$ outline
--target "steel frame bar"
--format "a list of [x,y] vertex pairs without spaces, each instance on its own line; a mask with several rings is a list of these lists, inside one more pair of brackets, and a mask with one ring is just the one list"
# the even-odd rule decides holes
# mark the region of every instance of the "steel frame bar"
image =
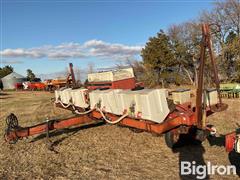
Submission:
[[196,115],[198,123],[198,127],[201,128],[202,128],[202,113],[203,115],[202,103],[203,85],[203,77],[205,61],[205,57],[207,44],[207,30],[206,25],[202,25],[202,39],[200,55],[200,65],[198,75],[197,93],[196,104]]
[[202,129],[205,128],[205,124],[203,116],[203,109],[202,100],[204,85],[204,73],[206,57],[206,51],[208,47],[211,63],[212,69],[214,76],[214,83],[215,83],[218,95],[219,103],[216,108],[221,108],[223,106],[222,101],[220,94],[220,82],[218,76],[218,72],[212,47],[212,43],[209,24],[202,24],[202,39],[200,55],[200,65],[198,75],[197,91],[196,104],[196,116],[198,124],[198,128]]
[[[124,126],[131,127],[158,134],[161,134],[168,131],[183,125],[188,126],[196,126],[197,123],[194,112],[186,107],[182,106],[177,106],[177,110],[169,114],[165,121],[161,123],[153,123],[153,122],[140,119],[136,119],[129,117],[124,118],[119,124]],[[97,111],[93,111],[87,115],[83,115],[75,117],[62,120],[53,120],[32,126],[28,127],[13,129],[7,133],[5,138],[8,142],[16,139],[35,135],[43,133],[47,131],[56,130],[78,125],[82,125],[88,123],[94,123],[98,121],[102,121],[102,117],[101,113]],[[119,118],[118,116],[109,113],[105,113],[106,117],[110,118],[113,121]]]
[[90,123],[94,123],[99,120],[86,115],[82,115],[82,116],[70,118],[62,120],[53,120],[32,126],[28,127],[23,127],[25,128],[20,127],[16,129],[13,129],[5,135],[5,139],[8,141],[11,141],[20,138],[31,136],[39,134],[44,133],[47,131],[56,130],[78,125]]

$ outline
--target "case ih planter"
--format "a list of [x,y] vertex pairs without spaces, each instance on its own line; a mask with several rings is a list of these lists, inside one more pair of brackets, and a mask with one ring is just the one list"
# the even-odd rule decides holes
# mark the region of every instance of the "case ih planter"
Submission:
[[[218,74],[212,50],[212,43],[210,37],[209,25],[203,23],[202,28],[203,34],[201,48],[200,66],[199,68],[197,89],[196,102],[196,107],[191,106],[190,94],[185,91],[177,93],[175,101],[180,103],[174,104],[169,101],[166,90],[162,89],[147,89],[135,91],[127,90],[123,90],[127,85],[121,81],[122,77],[121,73],[117,74],[112,73],[98,74],[92,74],[92,84],[106,82],[110,82],[109,86],[110,90],[90,90],[95,88],[89,87],[89,89],[81,89],[67,88],[55,91],[55,102],[56,106],[73,111],[77,115],[72,118],[60,120],[48,120],[44,123],[28,127],[20,127],[16,116],[12,114],[7,117],[7,126],[5,136],[6,141],[10,143],[15,143],[18,139],[42,133],[47,133],[47,138],[50,130],[66,128],[70,126],[103,121],[112,124],[117,124],[146,131],[157,134],[165,133],[166,144],[172,148],[178,141],[181,134],[189,134],[195,139],[202,141],[214,130],[208,124],[206,117],[215,112],[221,111],[226,109],[227,105],[223,104],[220,95]],[[215,96],[213,91],[204,91],[203,78],[205,63],[206,49],[209,49],[213,75],[216,86]],[[118,80],[120,84],[116,90],[112,84]],[[131,72],[126,75],[133,79]],[[210,97],[215,98],[214,100],[208,98]],[[208,102],[217,102],[215,104]]]

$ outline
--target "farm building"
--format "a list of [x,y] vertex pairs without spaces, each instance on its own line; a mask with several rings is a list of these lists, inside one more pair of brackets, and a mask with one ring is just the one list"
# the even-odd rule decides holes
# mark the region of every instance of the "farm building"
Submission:
[[26,79],[24,76],[23,76],[15,72],[13,72],[9,74],[1,79],[1,81],[2,79],[3,89],[15,89],[15,84],[17,83],[21,83],[27,80]]

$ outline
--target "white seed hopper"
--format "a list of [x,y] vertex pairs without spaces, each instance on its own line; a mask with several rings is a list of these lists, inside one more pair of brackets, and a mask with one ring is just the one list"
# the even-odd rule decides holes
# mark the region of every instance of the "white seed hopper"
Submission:
[[101,72],[88,74],[88,81],[91,82],[103,82],[107,81],[111,82],[125,79],[132,78],[134,77],[134,73],[132,68],[124,68],[126,69],[122,69],[114,71]]
[[120,115],[124,112],[122,111],[121,110],[119,104],[118,93],[122,91],[123,90],[117,89],[111,89],[107,90],[96,90],[89,93],[90,101],[90,108],[93,109],[95,108],[98,103],[101,106],[97,108],[99,108],[104,111],[107,112],[112,113],[118,115]]
[[121,115],[126,112],[127,113],[135,118],[139,118],[148,120],[160,123],[166,118],[169,112],[166,95],[166,89],[145,89],[137,91],[125,90],[99,90],[93,91],[89,93],[90,101],[90,105],[91,109],[94,109],[98,103],[100,105],[100,109],[106,112],[112,113],[117,115]]
[[85,108],[89,107],[89,103],[87,102],[88,90],[89,89],[74,89],[70,91],[71,96],[73,105],[77,107],[84,108]]
[[66,88],[68,89],[59,90],[60,98],[61,102],[65,104],[69,104],[70,102],[71,97],[71,93],[72,89],[70,88]]
[[207,90],[206,105],[209,106],[216,105],[218,102],[218,93],[216,89],[209,89]]
[[177,90],[172,92],[172,97],[175,105],[176,104],[182,104],[186,103],[191,102],[191,91],[187,89],[179,89],[181,90]]

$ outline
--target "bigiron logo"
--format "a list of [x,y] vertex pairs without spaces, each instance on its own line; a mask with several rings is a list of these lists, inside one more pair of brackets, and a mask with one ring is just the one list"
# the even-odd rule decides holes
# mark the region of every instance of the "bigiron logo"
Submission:
[[214,174],[223,175],[236,175],[236,167],[233,165],[226,165],[228,166],[220,165],[212,165],[211,162],[207,162],[207,164],[203,165],[197,165],[195,161],[190,162],[186,161],[181,161],[181,168],[180,172],[182,176],[187,175],[195,175],[197,179],[203,179],[207,177],[209,175],[216,175]]

